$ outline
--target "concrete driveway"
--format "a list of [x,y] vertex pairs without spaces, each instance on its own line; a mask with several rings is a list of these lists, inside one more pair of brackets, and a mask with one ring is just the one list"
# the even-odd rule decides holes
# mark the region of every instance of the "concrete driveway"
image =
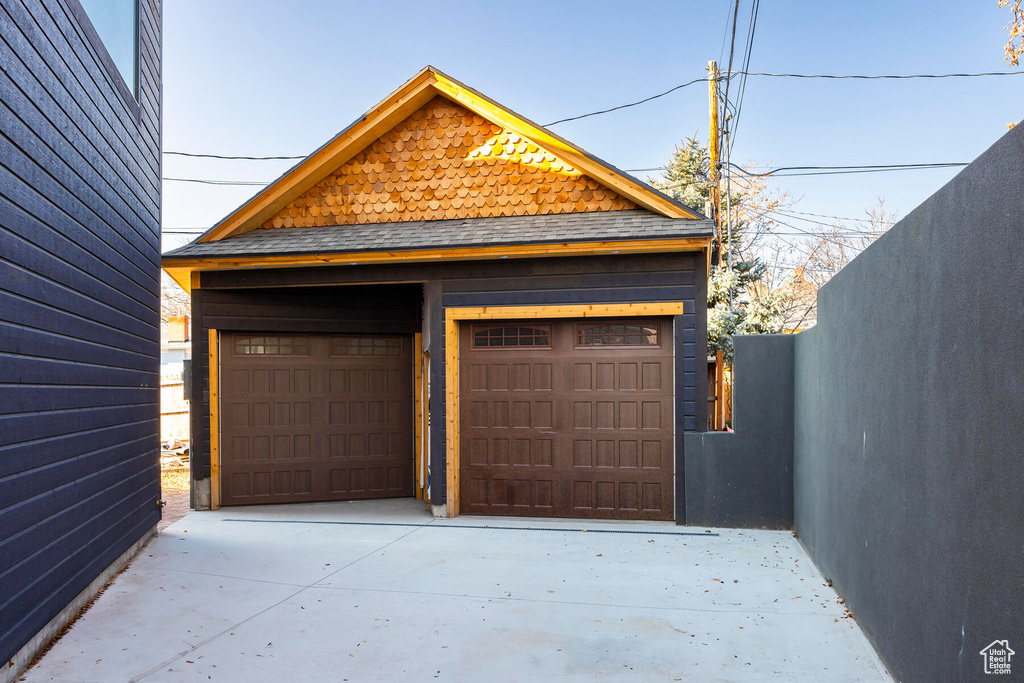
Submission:
[[235,508],[193,513],[161,533],[24,679],[30,681],[531,681],[536,680],[867,681],[890,680],[865,638],[789,532],[690,529],[663,523],[618,523],[464,517],[434,521],[415,500]]

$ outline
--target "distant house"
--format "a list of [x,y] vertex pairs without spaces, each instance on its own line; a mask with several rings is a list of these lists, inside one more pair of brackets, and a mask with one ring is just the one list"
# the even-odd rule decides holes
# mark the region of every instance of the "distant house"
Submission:
[[191,244],[164,255],[164,269],[192,295],[194,383],[192,465],[195,500],[211,506],[412,496],[429,500],[438,516],[477,513],[682,521],[682,431],[706,428],[706,288],[712,225],[703,216],[429,66],[346,129]]
[[161,413],[160,438],[163,447],[169,449],[178,449],[187,448],[189,437],[189,405],[184,396],[185,383],[183,374],[185,361],[191,358],[190,324],[188,316],[171,316],[161,326],[160,367],[160,409]]
[[172,316],[161,327],[160,356],[161,377],[180,376],[183,370],[183,362],[191,357],[190,329],[188,316]]
[[158,426],[161,157],[161,4],[157,0],[26,0],[4,3],[0,31],[0,96],[5,113],[0,118],[0,413],[0,663],[0,681],[10,681],[154,531],[159,518]]

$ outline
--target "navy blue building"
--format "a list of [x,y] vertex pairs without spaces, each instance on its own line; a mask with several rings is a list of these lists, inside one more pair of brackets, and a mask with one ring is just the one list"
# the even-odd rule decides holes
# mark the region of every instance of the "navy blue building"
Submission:
[[159,319],[161,156],[161,5],[159,0],[0,0],[0,435],[0,655],[4,663],[2,681],[14,676],[154,529],[159,519]]
[[164,256],[164,269],[192,295],[193,384],[192,467],[194,503],[200,506],[417,496],[443,516],[464,513],[684,521],[682,433],[706,425],[706,286],[713,227],[703,216],[429,66],[358,120],[192,243]]

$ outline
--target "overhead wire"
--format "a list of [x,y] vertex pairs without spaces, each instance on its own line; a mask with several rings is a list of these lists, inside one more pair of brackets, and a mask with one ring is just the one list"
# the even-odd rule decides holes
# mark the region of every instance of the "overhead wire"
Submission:
[[183,182],[216,185],[238,185],[261,186],[267,185],[270,181],[252,181],[230,180],[204,179],[192,178],[164,177],[161,179],[165,181]]
[[[968,162],[939,162],[937,163],[896,164],[832,166],[799,166],[779,167],[763,172],[755,172],[749,171],[738,165],[730,163],[731,167],[749,177],[765,177],[769,176],[782,177],[882,172],[908,170],[966,167]],[[798,171],[794,173],[785,173],[785,171]]]
[[1024,71],[1010,72],[985,72],[963,73],[927,74],[886,74],[874,75],[852,74],[807,74],[758,72],[738,71],[734,72],[730,70],[726,78],[743,75],[748,76],[810,79],[822,79],[841,80],[845,79],[868,80],[897,79],[930,79],[986,77],[1015,76],[1024,75]]
[[[735,48],[735,40],[740,0],[736,0],[733,11],[732,34],[730,44],[730,49],[727,69],[726,73],[731,75]],[[727,108],[729,101],[729,90],[731,82],[731,78],[725,78],[726,83],[724,96],[723,100]],[[722,149],[721,141],[726,126],[721,126],[716,133],[718,136],[718,149]]]
[[[804,217],[788,211],[773,210],[769,210],[769,213],[784,216],[793,220],[797,220],[805,222],[832,228],[837,227],[837,223],[828,223]],[[856,221],[871,222],[867,219],[846,219],[835,217],[839,221]],[[856,229],[864,234],[871,234],[872,231]]]
[[604,114],[636,106],[663,97],[676,91],[694,84],[707,81],[707,77],[702,77],[676,86],[664,92],[642,99],[638,101],[609,108],[576,116],[560,119],[544,125],[547,127],[567,122]]
[[176,151],[164,151],[163,155],[188,157],[193,158],[206,158],[228,160],[294,160],[305,159],[307,155],[283,156],[257,156],[225,155]]
[[741,78],[739,83],[737,101],[730,130],[730,156],[731,154],[731,147],[735,144],[736,134],[744,100],[747,83],[746,73],[749,69],[755,32],[758,18],[760,0],[753,0],[751,6],[751,12],[743,57],[742,61],[744,74]]

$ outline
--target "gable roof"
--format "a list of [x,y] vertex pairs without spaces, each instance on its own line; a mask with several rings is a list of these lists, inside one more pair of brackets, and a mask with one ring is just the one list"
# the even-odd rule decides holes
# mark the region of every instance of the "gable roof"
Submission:
[[198,238],[199,243],[213,242],[240,235],[261,227],[276,214],[328,176],[418,109],[436,97],[441,96],[549,152],[628,201],[662,216],[679,219],[703,219],[700,214],[592,155],[542,127],[508,109],[432,67],[428,66],[356,121]]

